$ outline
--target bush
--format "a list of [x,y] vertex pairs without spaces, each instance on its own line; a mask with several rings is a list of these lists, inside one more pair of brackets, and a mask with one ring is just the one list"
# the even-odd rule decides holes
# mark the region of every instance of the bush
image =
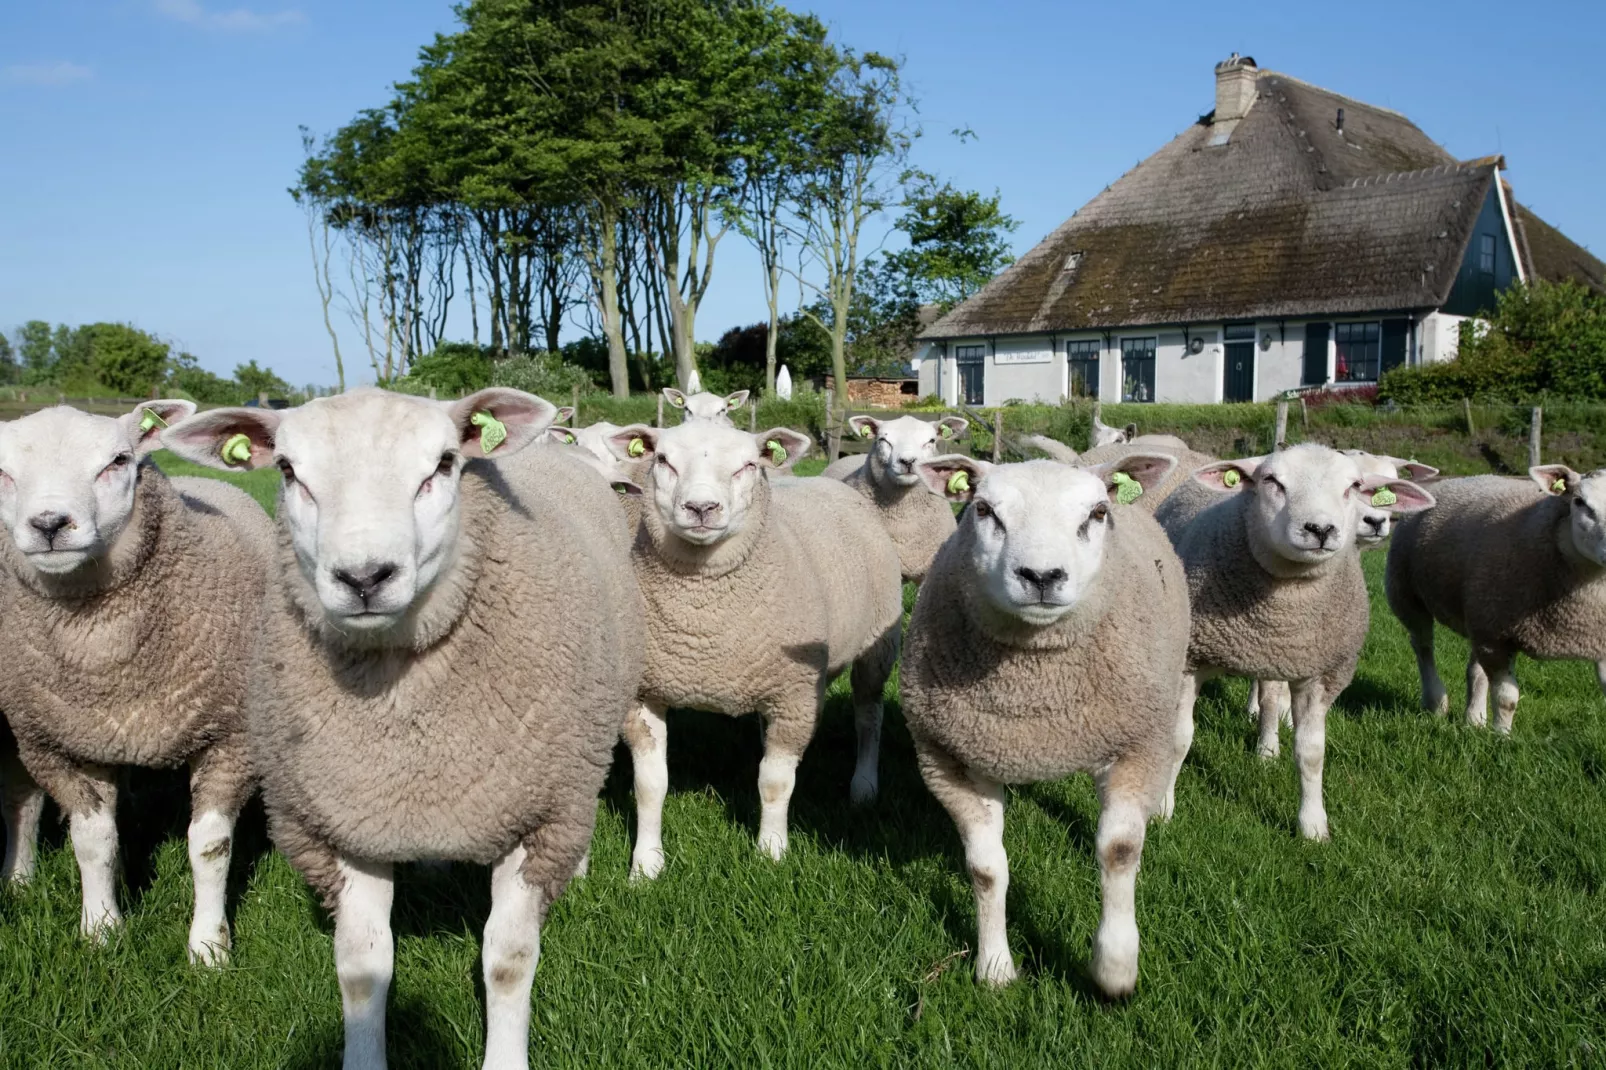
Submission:
[[430,355],[415,360],[406,378],[424,389],[425,394],[430,387],[447,398],[461,396],[492,385],[493,364],[487,350],[471,343],[459,342],[441,343]]
[[560,405],[565,403],[576,387],[586,393],[595,389],[595,384],[585,368],[566,362],[557,354],[539,352],[498,361],[493,365],[489,385],[509,387],[535,394]]

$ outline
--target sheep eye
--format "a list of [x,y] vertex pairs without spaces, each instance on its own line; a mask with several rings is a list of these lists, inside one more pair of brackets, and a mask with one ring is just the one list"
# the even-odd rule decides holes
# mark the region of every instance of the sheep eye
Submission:
[[279,469],[285,482],[288,483],[294,482],[296,478],[294,468],[287,460],[280,458],[276,462]]
[[1109,512],[1107,503],[1100,503],[1095,506],[1091,512],[1091,518],[1096,521],[1103,522],[1107,517]]
[[975,501],[972,507],[978,517],[986,519],[994,517],[994,511],[986,502],[980,501]]
[[455,464],[456,458],[456,454],[449,452],[443,453],[437,466],[435,474],[439,476],[448,477],[452,474]]
[[110,472],[119,470],[130,464],[133,458],[131,453],[124,452],[115,456],[103,471]]

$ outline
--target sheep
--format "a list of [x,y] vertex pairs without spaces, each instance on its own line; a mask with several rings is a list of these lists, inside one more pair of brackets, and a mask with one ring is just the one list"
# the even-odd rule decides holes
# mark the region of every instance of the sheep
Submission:
[[1495,732],[1509,734],[1520,693],[1511,669],[1518,651],[1538,659],[1583,659],[1595,662],[1600,686],[1606,692],[1606,468],[1581,475],[1563,464],[1531,467],[1529,480],[1487,476],[1448,480],[1434,486],[1439,505],[1429,514],[1405,519],[1395,532],[1386,565],[1385,590],[1391,608],[1408,631],[1421,676],[1423,708],[1443,716],[1448,710],[1448,696],[1434,662],[1434,621],[1470,639],[1466,723],[1484,727],[1491,681],[1496,701]]
[[1079,463],[1079,456],[1076,451],[1062,443],[1042,435],[1033,434],[1020,436],[1020,441],[1027,446],[1043,454],[1049,459],[1068,465],[1075,465]]
[[[1206,679],[1226,674],[1291,683],[1295,754],[1300,772],[1299,827],[1305,837],[1324,841],[1330,834],[1321,790],[1327,708],[1351,680],[1368,625],[1369,605],[1355,537],[1361,511],[1380,488],[1394,494],[1393,512],[1408,513],[1432,507],[1434,497],[1412,482],[1362,474],[1354,460],[1324,446],[1304,444],[1260,458],[1253,467],[1235,460],[1221,461],[1195,471],[1191,477],[1225,496],[1180,529],[1167,529],[1187,571],[1193,617],[1185,684],[1178,714],[1178,737],[1191,739],[1196,688]],[[1275,746],[1278,720],[1263,709],[1260,747]]]
[[[209,965],[225,962],[231,942],[224,902],[234,823],[252,788],[243,718],[249,654],[271,549],[271,526],[261,508],[242,491],[211,479],[168,478],[148,460],[162,427],[195,411],[189,401],[152,400],[115,419],[56,406],[0,427],[0,517],[10,536],[0,541],[0,648],[8,651],[0,698],[26,770],[66,814],[81,880],[80,931],[97,942],[122,921],[117,901],[116,766],[190,767],[192,811],[187,834],[195,897],[187,950],[191,961]],[[21,813],[36,822],[37,806]]]
[[1084,467],[1110,463],[1138,453],[1162,454],[1176,457],[1178,464],[1160,483],[1145,491],[1136,504],[1152,514],[1173,494],[1187,485],[1194,470],[1216,461],[1215,457],[1188,449],[1165,445],[1145,446],[1119,443],[1094,448],[1081,454],[1078,463]]
[[854,803],[868,803],[877,793],[882,691],[898,652],[902,611],[899,557],[869,501],[837,480],[770,478],[769,473],[807,452],[808,437],[781,427],[753,435],[703,420],[660,431],[640,425],[621,429],[611,441],[618,457],[643,449],[652,456],[632,556],[647,606],[647,658],[639,704],[624,732],[633,760],[638,821],[631,878],[656,878],[664,863],[660,818],[668,781],[666,709],[675,706],[738,715],[756,711],[765,719],[765,748],[759,771],[759,850],[778,861],[787,848],[787,813],[798,761],[812,736],[829,681],[851,664],[858,750],[850,791]]
[[1177,464],[1169,455],[1132,455],[1110,464],[1078,469],[1043,460],[997,466],[955,454],[921,462],[918,469],[930,489],[954,501],[971,501],[954,536],[941,549],[916,600],[900,675],[904,709],[923,779],[958,826],[975,895],[978,929],[976,976],[982,983],[1004,985],[1017,976],[1004,925],[1009,864],[1003,848],[1004,785],[1035,782],[1084,771],[1094,774],[1101,810],[1096,839],[1104,910],[1094,941],[1092,975],[1107,996],[1128,995],[1136,985],[1138,941],[1133,894],[1148,818],[1159,813],[1164,793],[1188,747],[1173,734],[1189,639],[1188,589],[1180,562],[1153,518],[1127,503],[1123,488],[1156,485]]
[[[1339,452],[1354,459],[1363,474],[1406,479],[1422,487],[1438,478],[1438,468],[1391,456],[1374,454],[1356,449],[1346,449]],[[1390,535],[1392,512],[1385,508],[1368,506],[1362,510],[1358,539],[1362,550],[1379,548]]]
[[683,422],[702,420],[711,421],[727,426],[734,426],[728,414],[745,403],[749,395],[747,390],[737,391],[723,397],[710,393],[693,390],[688,394],[674,388],[665,387],[662,392],[664,398],[674,407],[683,410]]
[[853,416],[848,423],[855,434],[874,439],[867,456],[843,458],[829,466],[823,474],[846,483],[871,502],[899,554],[902,579],[919,584],[941,544],[954,530],[953,512],[947,503],[927,492],[916,470],[917,462],[937,455],[938,443],[953,440],[969,426],[963,416],[948,416],[934,423],[908,416],[882,421],[869,416]]
[[1123,428],[1116,428],[1104,425],[1096,410],[1092,418],[1089,447],[1094,450],[1098,447],[1125,444],[1137,436],[1137,428],[1135,423],[1130,423]]
[[274,840],[335,917],[334,951],[345,1021],[345,1067],[370,1069],[385,1066],[385,1004],[395,962],[390,917],[394,863],[435,858],[491,865],[491,905],[482,954],[487,1019],[486,1068],[526,1068],[531,990],[543,917],[584,860],[611,751],[639,684],[644,643],[643,606],[627,561],[628,530],[607,486],[568,450],[540,449],[504,464],[551,423],[553,405],[520,391],[492,388],[446,403],[369,389],[315,400],[292,410],[221,409],[190,418],[163,434],[167,447],[198,464],[251,469],[276,464],[281,471],[277,558],[251,677],[247,725]]
[[6,840],[3,859],[0,863],[0,883],[27,884],[35,874],[38,833],[45,795],[21,762],[16,739],[4,717],[0,715],[0,818],[3,822]]

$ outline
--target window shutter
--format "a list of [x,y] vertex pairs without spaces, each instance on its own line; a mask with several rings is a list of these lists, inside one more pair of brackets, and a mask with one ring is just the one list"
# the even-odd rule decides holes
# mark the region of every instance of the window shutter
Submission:
[[1382,322],[1381,333],[1381,357],[1380,374],[1405,364],[1410,321],[1406,319],[1387,319]]
[[1327,381],[1328,359],[1328,343],[1330,323],[1307,323],[1305,340],[1302,385],[1310,386],[1321,385]]

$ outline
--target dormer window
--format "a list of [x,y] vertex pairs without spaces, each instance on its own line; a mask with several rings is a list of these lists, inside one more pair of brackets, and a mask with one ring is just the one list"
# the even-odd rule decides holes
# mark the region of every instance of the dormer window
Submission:
[[1083,257],[1083,251],[1073,251],[1067,255],[1063,268],[1064,273],[1069,274],[1074,274],[1077,270]]

